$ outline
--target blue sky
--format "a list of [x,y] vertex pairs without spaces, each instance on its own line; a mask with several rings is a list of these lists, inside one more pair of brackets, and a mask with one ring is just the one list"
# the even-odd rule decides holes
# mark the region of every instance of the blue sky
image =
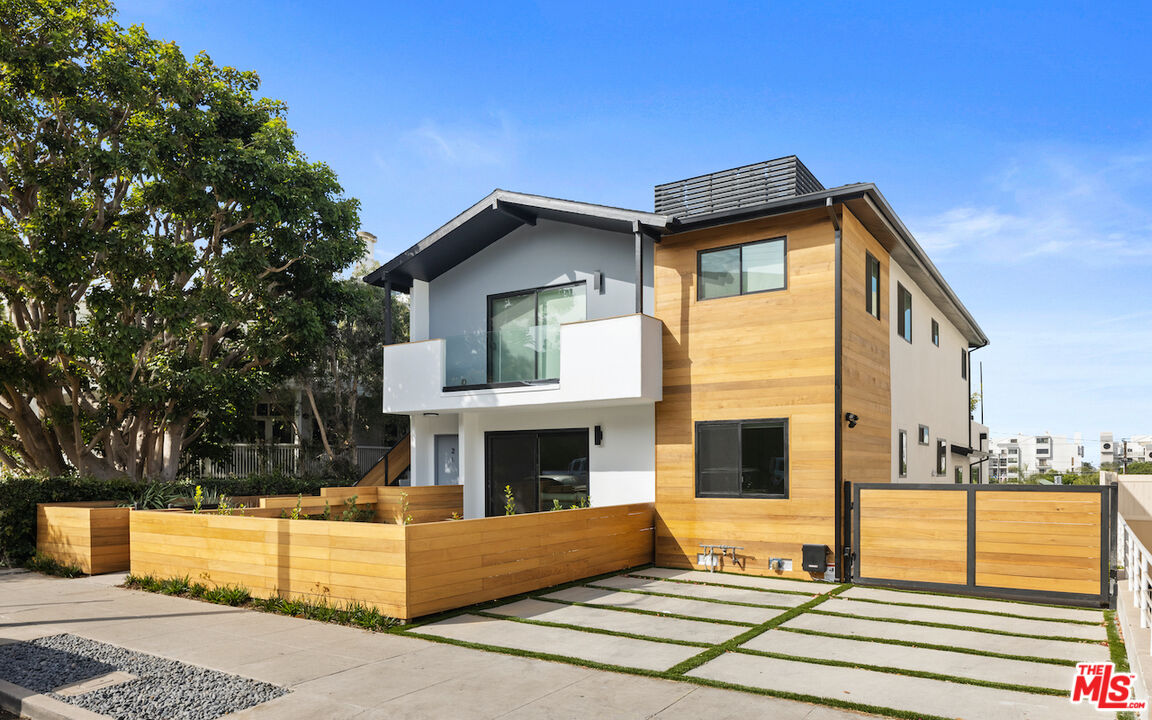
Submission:
[[1101,429],[1124,435],[1152,432],[1152,47],[1152,8],[1146,3],[998,3],[994,9],[971,4],[893,3],[850,6],[815,3],[412,3],[125,0],[119,3],[121,24],[143,23],[153,35],[177,42],[189,54],[206,50],[217,62],[259,72],[265,95],[287,101],[300,148],[336,169],[347,193],[362,200],[362,226],[380,237],[376,258],[387,260],[496,187],[650,210],[653,184],[789,154],[797,154],[826,186],[875,181],[989,335],[993,344],[973,356],[984,363],[986,418],[994,433],[1085,432],[1090,457]]

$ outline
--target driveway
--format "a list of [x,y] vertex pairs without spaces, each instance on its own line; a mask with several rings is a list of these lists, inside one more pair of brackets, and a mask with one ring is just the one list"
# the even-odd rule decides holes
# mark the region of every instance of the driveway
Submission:
[[1076,660],[1109,660],[1103,612],[715,573],[651,568],[624,573],[444,617],[388,635],[116,588],[119,576],[63,580],[22,572],[0,576],[0,640],[19,641],[66,633],[288,689],[287,694],[228,716],[237,718],[423,718],[449,715],[464,718],[774,718],[782,720],[843,720],[899,711],[937,717],[1028,719],[1101,718],[1105,714],[1067,702]]

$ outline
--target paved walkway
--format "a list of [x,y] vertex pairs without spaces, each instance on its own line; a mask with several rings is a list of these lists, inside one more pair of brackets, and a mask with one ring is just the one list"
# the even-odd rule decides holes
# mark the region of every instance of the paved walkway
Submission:
[[[590,717],[733,720],[764,716],[780,720],[859,720],[869,716],[805,703],[667,680],[623,674],[436,643],[412,637],[383,634],[117,588],[121,575],[65,580],[28,573],[0,573],[0,642],[26,640],[65,632],[273,683],[293,690],[285,696],[227,717],[290,720],[294,718],[461,718],[554,719]],[[674,624],[662,623],[660,632],[672,634],[708,629],[695,638],[704,643],[718,642],[746,627],[720,624],[701,629],[684,619]],[[645,650],[657,644],[664,653],[658,664],[672,663],[685,651],[695,655],[699,647],[635,640]],[[593,616],[570,612],[561,622],[577,625],[597,622]],[[540,608],[508,607],[507,612],[535,613]],[[508,627],[552,629],[500,620]],[[615,641],[628,638],[582,633],[578,634]],[[613,619],[613,623],[630,622],[652,615]],[[548,603],[559,608],[598,609]]]

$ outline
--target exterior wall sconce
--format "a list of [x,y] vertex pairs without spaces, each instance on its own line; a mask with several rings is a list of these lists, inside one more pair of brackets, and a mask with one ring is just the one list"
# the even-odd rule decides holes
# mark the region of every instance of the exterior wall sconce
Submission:
[[594,444],[597,446],[602,446],[603,436],[602,426],[596,425],[594,428]]

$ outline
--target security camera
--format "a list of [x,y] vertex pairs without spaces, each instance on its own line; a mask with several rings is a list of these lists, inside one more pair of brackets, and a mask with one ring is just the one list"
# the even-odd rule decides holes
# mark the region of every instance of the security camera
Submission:
[[847,422],[849,428],[854,428],[859,420],[859,416],[851,412],[847,412],[845,415],[845,419]]

